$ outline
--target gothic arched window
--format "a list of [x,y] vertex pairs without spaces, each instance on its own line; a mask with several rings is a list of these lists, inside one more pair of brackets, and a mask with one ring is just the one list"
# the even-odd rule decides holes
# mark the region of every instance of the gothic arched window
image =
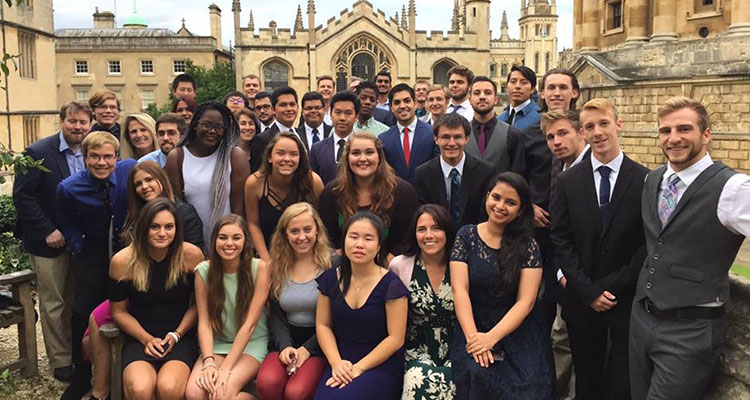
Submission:
[[550,70],[551,62],[551,53],[549,52],[548,51],[545,55],[545,73]]
[[433,69],[433,83],[437,85],[442,85],[447,87],[449,78],[447,75],[449,70],[455,65],[445,59],[435,65]]
[[535,71],[539,71],[540,61],[540,53],[536,51],[534,59],[535,60],[534,63],[535,67],[534,68]]
[[489,73],[490,77],[496,77],[497,73],[497,64],[493,63],[491,63],[489,67]]
[[501,66],[501,76],[507,76],[508,72],[508,65],[507,63],[503,63]]
[[351,67],[352,75],[363,79],[369,81],[373,80],[376,72],[375,67],[375,61],[371,54],[366,52],[361,52],[353,57]]
[[[334,58],[333,68],[337,73],[337,81],[345,82],[353,77],[362,78],[366,80],[373,80],[377,72],[383,70],[393,70],[394,66],[389,52],[368,35],[361,34],[343,45]],[[344,89],[348,86],[343,85],[339,88]]]
[[288,67],[279,61],[271,61],[265,65],[263,69],[264,85],[265,90],[273,91],[274,90],[283,87],[288,86]]

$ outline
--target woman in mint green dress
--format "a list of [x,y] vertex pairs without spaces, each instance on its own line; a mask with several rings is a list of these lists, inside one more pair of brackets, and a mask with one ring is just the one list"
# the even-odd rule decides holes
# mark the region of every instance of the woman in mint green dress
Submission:
[[254,379],[266,355],[269,335],[267,326],[265,305],[269,292],[269,273],[265,262],[252,257],[253,251],[246,221],[241,216],[230,214],[218,219],[211,236],[211,258],[196,267],[195,289],[198,314],[198,336],[201,354],[191,374],[186,391],[186,399],[208,399],[210,394],[212,398],[253,399],[248,393],[241,393],[242,388]]

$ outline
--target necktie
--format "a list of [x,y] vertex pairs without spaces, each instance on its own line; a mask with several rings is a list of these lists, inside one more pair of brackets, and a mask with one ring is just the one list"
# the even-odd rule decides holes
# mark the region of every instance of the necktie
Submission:
[[598,168],[600,175],[599,202],[600,214],[602,222],[602,226],[604,226],[606,221],[607,216],[606,213],[610,198],[610,191],[611,187],[609,177],[611,172],[611,168],[605,165],[603,165]]
[[312,131],[312,144],[314,144],[320,141],[319,134],[317,128],[313,128]]
[[516,112],[514,107],[506,121],[506,123],[512,126],[514,121],[514,119]]
[[337,143],[338,145],[338,149],[336,155],[336,162],[338,163],[343,153],[343,152],[346,142],[344,139],[339,139]]
[[460,188],[461,178],[457,169],[453,168],[450,172],[449,176],[451,181],[450,190],[450,203],[449,205],[451,214],[455,221],[459,223],[460,215]]
[[484,124],[480,124],[480,133],[478,137],[478,145],[480,153],[483,156],[485,152],[486,148],[486,125]]
[[404,157],[406,162],[406,166],[409,167],[410,161],[410,152],[409,133],[409,129],[408,127],[404,127],[403,132],[404,137],[403,140],[403,149]]
[[462,106],[460,105],[452,105],[452,107],[454,107],[452,111],[452,113],[457,113],[460,108],[462,108]]
[[677,204],[679,192],[678,194],[677,184],[681,181],[675,172],[668,179],[667,185],[659,199],[658,208],[658,212],[659,218],[663,227],[668,221]]

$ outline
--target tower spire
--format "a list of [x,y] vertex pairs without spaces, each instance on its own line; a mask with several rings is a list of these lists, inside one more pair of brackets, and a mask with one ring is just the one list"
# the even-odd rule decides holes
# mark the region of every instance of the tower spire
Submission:
[[252,10],[250,10],[250,13],[248,27],[249,30],[254,31],[254,19]]
[[296,16],[295,20],[294,31],[295,33],[304,29],[303,24],[302,16],[301,5],[298,4],[298,7]]
[[507,13],[504,9],[503,13],[501,25],[501,36],[500,40],[503,41],[509,41],[510,39],[508,31],[509,29],[508,21],[507,17]]
[[451,30],[454,31],[458,31],[459,29],[459,4],[458,0],[454,0],[454,4],[452,17],[451,22]]
[[406,30],[407,29],[408,29],[407,19],[407,15],[406,6],[404,5],[402,6],[401,23],[401,27]]

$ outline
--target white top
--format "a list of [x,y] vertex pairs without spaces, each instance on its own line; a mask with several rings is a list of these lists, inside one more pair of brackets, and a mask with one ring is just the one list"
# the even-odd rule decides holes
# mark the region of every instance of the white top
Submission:
[[460,160],[456,166],[452,166],[445,161],[442,156],[439,157],[440,161],[440,165],[443,173],[446,190],[446,197],[448,201],[448,204],[450,204],[451,190],[451,183],[450,174],[453,168],[457,169],[459,176],[459,183],[462,179],[463,175],[463,170],[466,158],[464,152],[463,152]]
[[600,161],[592,154],[591,158],[595,187],[597,198],[597,204],[601,204],[601,199],[599,198],[601,174],[598,170],[599,167],[604,165],[608,166],[611,170],[609,177],[610,185],[610,190],[609,199],[611,201],[615,186],[617,176],[621,168],[624,157],[623,151],[619,151],[619,153],[613,160],[606,164],[605,164]]
[[[203,235],[204,243],[211,249],[210,238],[213,227],[215,221],[211,221],[211,182],[218,155],[218,151],[214,151],[211,155],[204,157],[197,157],[190,152],[187,147],[183,147],[185,155],[182,167],[182,173],[184,184],[184,188],[185,200],[195,208],[200,218],[203,225]],[[223,214],[227,214],[231,212],[230,200],[228,195],[225,203]],[[231,175],[231,163],[229,166],[229,175]],[[226,185],[231,185],[229,180]],[[232,179],[228,176],[228,180]]]
[[473,120],[474,115],[474,111],[469,99],[468,95],[465,100],[461,103],[457,105],[454,104],[452,100],[447,109],[446,113],[451,113],[455,110],[455,112],[464,117],[470,122]]

